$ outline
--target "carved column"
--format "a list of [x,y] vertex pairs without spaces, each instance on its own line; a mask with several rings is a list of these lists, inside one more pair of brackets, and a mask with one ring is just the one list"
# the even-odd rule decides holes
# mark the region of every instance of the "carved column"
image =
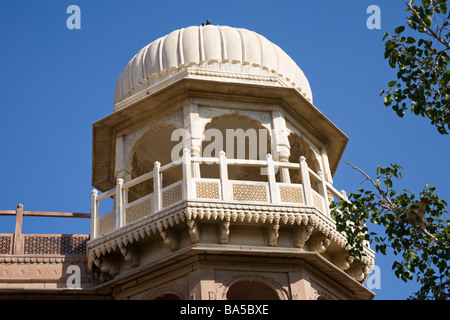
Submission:
[[[200,124],[200,119],[199,114],[198,105],[190,103],[183,108],[184,118],[184,124],[185,128],[190,134],[191,143],[190,148],[192,157],[199,157],[201,156],[203,129]],[[200,178],[200,163],[192,163],[192,178]]]
[[[276,149],[275,160],[279,160],[281,162],[289,162],[290,148],[289,141],[287,137],[287,132],[285,119],[283,114],[279,111],[272,111],[273,134],[274,144]],[[279,168],[280,172],[280,181],[283,183],[290,183],[289,169],[285,168]]]
[[[126,171],[126,155],[125,136],[121,135],[123,136],[116,137],[115,158],[115,178],[117,182],[120,181],[124,183],[131,180],[131,176],[129,172]],[[125,224],[125,210],[122,208],[128,204],[128,189],[123,191],[120,185],[120,196],[116,191],[116,195],[114,198],[114,207],[120,210],[121,215],[120,220],[116,220],[116,228],[121,226]],[[120,204],[118,201],[120,198]]]
[[95,239],[97,237],[98,233],[98,210],[99,208],[97,200],[98,191],[95,188],[91,193],[91,204],[90,229],[90,235],[91,239]]
[[324,172],[323,173],[326,180],[332,184],[333,184],[333,180],[332,175],[330,168],[329,163],[327,152],[325,148],[321,148],[320,150],[323,169]]

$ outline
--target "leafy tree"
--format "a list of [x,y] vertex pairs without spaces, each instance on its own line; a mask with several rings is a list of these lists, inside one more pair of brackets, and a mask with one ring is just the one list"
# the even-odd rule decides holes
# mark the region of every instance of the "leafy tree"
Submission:
[[449,67],[450,59],[449,55],[450,49],[450,13],[447,7],[447,0],[421,0],[422,5],[418,6],[411,0],[407,5],[406,11],[410,13],[406,23],[411,34],[406,34],[405,26],[398,26],[392,35],[385,34],[383,40],[387,39],[385,43],[385,56],[392,68],[397,70],[397,79],[388,82],[388,89],[381,92],[384,97],[383,101],[386,106],[390,106],[401,118],[409,107],[414,114],[429,118],[440,134],[448,134],[450,127],[450,72]]
[[[394,191],[394,181],[402,177],[400,166],[393,164],[387,167],[378,166],[375,181],[356,166],[349,164],[364,175],[372,184],[372,190],[359,189],[358,192],[349,194],[348,201],[342,201],[331,204],[332,216],[336,221],[338,231],[344,232],[347,237],[349,254],[357,258],[362,258],[364,246],[370,241],[376,243],[375,251],[386,255],[388,247],[392,250],[393,254],[402,258],[394,262],[392,267],[397,277],[405,281],[416,279],[422,286],[414,297],[418,299],[450,299],[450,221],[445,218],[448,213],[446,209],[447,203],[436,195],[436,188],[426,185],[418,196],[407,190],[400,192]],[[367,221],[382,226],[383,234],[368,231]]]
[[[337,228],[347,236],[349,254],[360,259],[367,242],[375,243],[375,251],[386,255],[388,248],[397,258],[392,267],[396,276],[405,281],[416,280],[422,287],[411,297],[417,299],[450,299],[450,222],[448,218],[447,203],[438,197],[435,187],[427,185],[417,194],[404,189],[400,192],[394,188],[394,181],[402,178],[402,167],[396,164],[385,167],[378,166],[374,179],[357,167],[349,163],[355,169],[361,173],[371,184],[370,190],[360,189],[355,193],[349,194],[348,201],[344,200],[331,204],[332,216],[336,221]],[[406,26],[398,26],[392,35],[385,34],[385,57],[392,68],[397,70],[397,79],[388,83],[389,89],[382,91],[384,105],[391,107],[401,118],[409,107],[414,114],[429,118],[440,134],[448,134],[450,127],[450,72],[449,68],[450,36],[449,22],[450,16],[447,12],[447,4],[445,0],[422,0],[420,5],[416,5],[413,0],[406,3],[409,16],[406,23],[412,35],[404,35]],[[381,226],[382,234],[368,230],[367,225],[368,221]]]

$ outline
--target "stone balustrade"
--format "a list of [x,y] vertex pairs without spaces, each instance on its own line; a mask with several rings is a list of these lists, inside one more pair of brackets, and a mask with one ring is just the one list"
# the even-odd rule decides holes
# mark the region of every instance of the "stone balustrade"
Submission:
[[90,218],[90,213],[23,211],[23,205],[19,204],[16,210],[0,210],[0,216],[15,216],[15,233],[0,233],[0,297],[16,297],[29,296],[40,290],[47,290],[50,295],[54,292],[58,297],[67,296],[73,288],[72,278],[74,266],[78,271],[76,284],[80,296],[96,297],[91,290],[94,279],[88,272],[87,265],[86,248],[89,238],[89,234],[22,234],[23,216]]
[[[268,204],[315,207],[325,218],[330,218],[329,198],[347,199],[344,191],[339,192],[328,182],[324,178],[321,172],[316,173],[309,168],[304,157],[300,157],[299,163],[294,163],[274,161],[272,155],[268,154],[266,160],[227,159],[223,150],[218,158],[191,157],[190,150],[185,149],[182,158],[163,166],[159,162],[155,163],[154,170],[124,183],[123,179],[118,179],[116,187],[99,195],[97,191],[93,189],[91,203],[91,239],[97,238],[147,215],[154,214],[164,209],[186,200],[204,200],[216,202],[224,202],[248,204]],[[267,176],[267,181],[230,180],[228,174],[228,167],[234,165],[261,168],[261,173]],[[203,163],[219,165],[219,178],[211,178],[193,177],[191,173],[198,170],[191,170],[195,167]],[[153,180],[153,192],[128,203],[128,191],[133,187],[145,182],[151,179]],[[301,174],[301,183],[276,182],[276,171],[283,170],[298,170]],[[182,167],[182,179],[170,185],[163,187],[161,183],[164,173],[178,166]],[[99,215],[100,201],[113,197],[115,206],[112,211]],[[312,188],[312,181],[315,181],[316,189]]]
[[[218,254],[236,254],[249,253],[263,256],[284,255],[301,259],[322,259],[358,282],[363,284],[374,264],[374,254],[368,245],[360,262],[350,256],[346,248],[347,241],[344,235],[336,230],[335,222],[330,215],[329,203],[336,198],[347,199],[345,193],[338,191],[324,179],[321,172],[315,172],[309,168],[304,157],[300,157],[299,163],[274,161],[270,154],[263,160],[228,159],[223,151],[218,158],[192,157],[189,149],[185,149],[181,158],[163,166],[156,162],[153,171],[127,181],[118,178],[116,187],[103,193],[92,192],[91,237],[87,244],[88,269],[103,282],[108,282],[120,274],[132,274],[172,255],[180,255],[203,251]],[[260,168],[266,177],[247,175],[247,180],[230,179],[228,168],[233,165]],[[217,177],[200,177],[200,164],[214,164],[218,169]],[[132,188],[145,183],[152,188],[150,192],[128,201]],[[163,185],[162,180],[169,171],[181,166],[180,180],[171,179],[169,184]],[[301,183],[291,183],[286,172],[277,176],[277,171],[287,170],[299,170]],[[100,215],[100,202],[113,197],[114,203],[113,210]]]
[[0,216],[16,216],[15,233],[4,233],[0,234],[0,255],[85,255],[86,249],[86,244],[89,239],[89,234],[22,234],[23,216],[46,217],[56,217],[79,218],[90,218],[90,213],[60,212],[28,211],[23,211],[23,205],[19,204],[16,210],[0,210]]

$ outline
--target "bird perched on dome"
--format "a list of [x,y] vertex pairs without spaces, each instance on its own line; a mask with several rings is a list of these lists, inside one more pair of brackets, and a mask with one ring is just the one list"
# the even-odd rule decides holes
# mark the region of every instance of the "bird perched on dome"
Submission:
[[[210,19],[207,19],[206,24],[207,25],[211,25],[211,23]],[[202,26],[205,26],[205,23],[202,23]]]

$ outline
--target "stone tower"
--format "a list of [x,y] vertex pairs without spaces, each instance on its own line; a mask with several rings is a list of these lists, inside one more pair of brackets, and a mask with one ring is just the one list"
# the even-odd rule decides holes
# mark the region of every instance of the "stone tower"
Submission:
[[114,112],[93,124],[93,184],[90,240],[87,244],[88,266],[92,273],[103,282],[94,289],[120,299],[371,299],[375,295],[363,285],[374,263],[374,252],[368,247],[362,261],[356,260],[344,249],[346,240],[336,229],[329,212],[329,201],[346,197],[333,187],[333,176],[349,139],[315,107],[307,78],[294,61],[276,45],[257,33],[244,29],[208,24],[180,29],[156,40],[139,51],[127,64],[117,81],[114,97]]

